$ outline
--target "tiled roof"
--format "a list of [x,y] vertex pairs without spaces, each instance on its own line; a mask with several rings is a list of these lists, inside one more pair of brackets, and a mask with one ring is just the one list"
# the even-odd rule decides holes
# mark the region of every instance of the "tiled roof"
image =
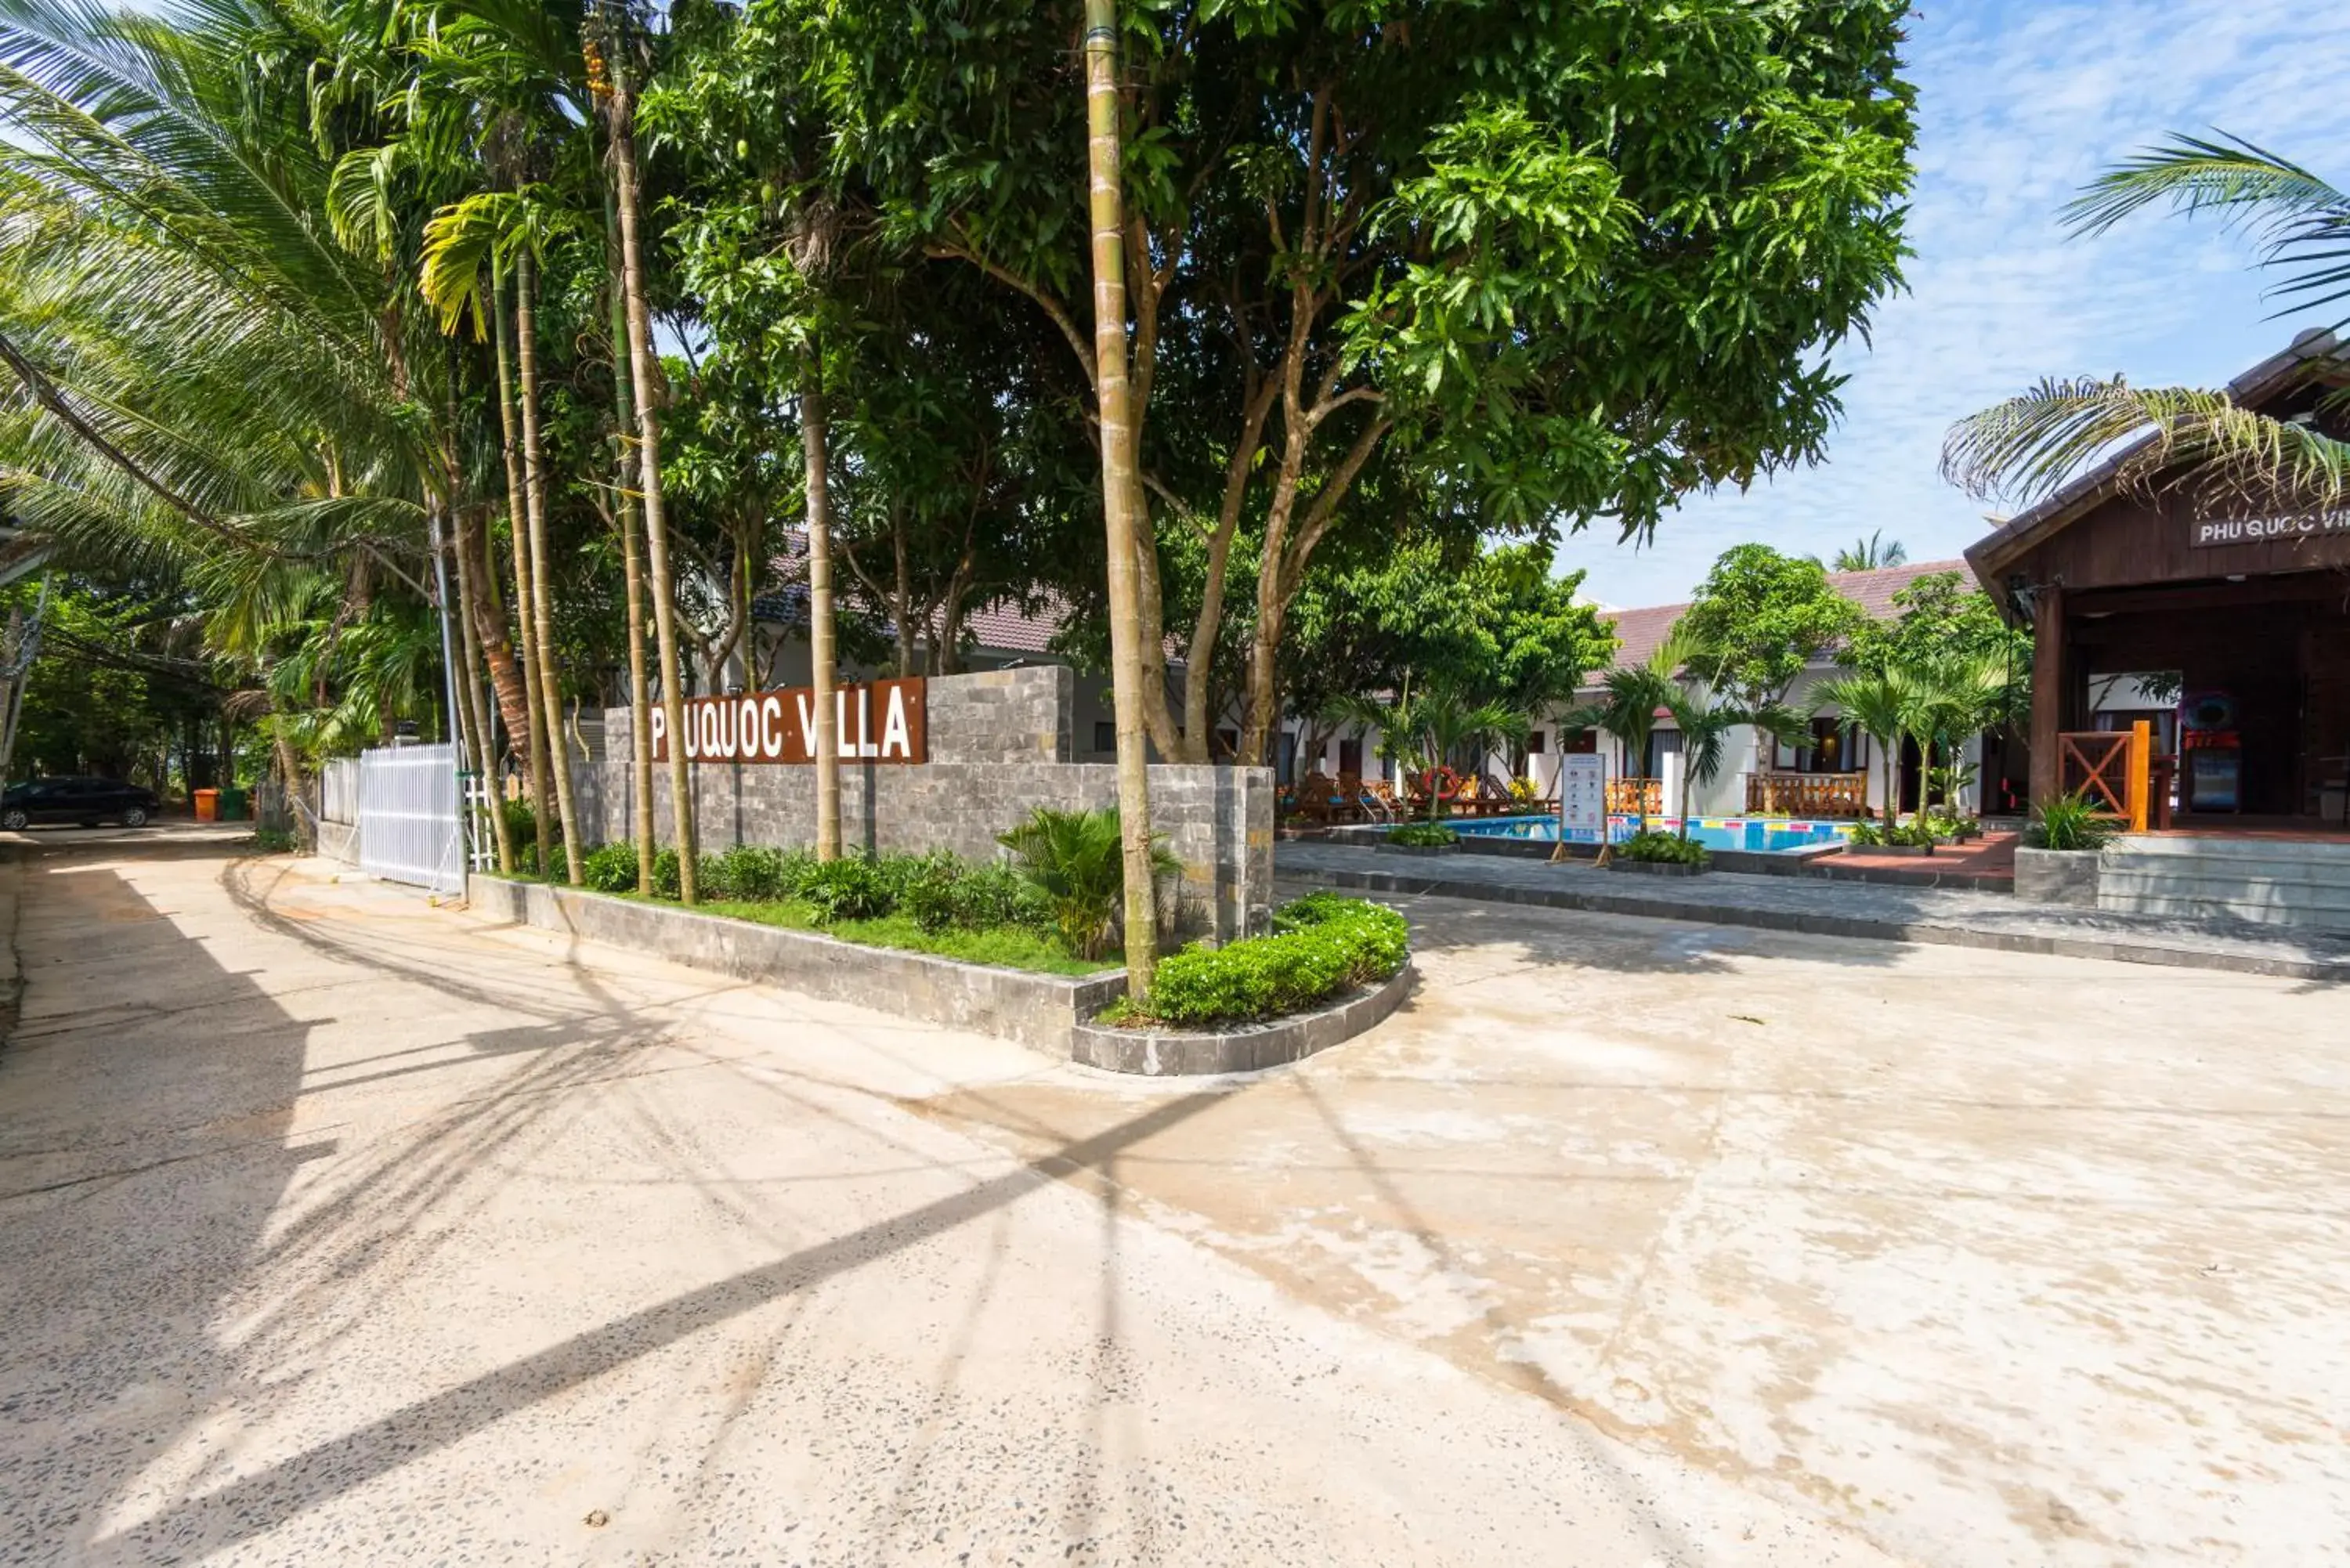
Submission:
[[1045,654],[1068,618],[1066,605],[1056,597],[1048,597],[1041,614],[1032,617],[1023,614],[1014,601],[999,601],[965,617],[967,628],[982,650],[1026,654]]
[[[1893,597],[1922,576],[1944,573],[1966,573],[1967,566],[1962,559],[1905,565],[1861,572],[1829,573],[1828,580],[1842,595],[1858,604],[1873,620],[1892,619],[1901,612]],[[1613,668],[1627,668],[1645,661],[1660,646],[1690,605],[1683,603],[1603,613],[1617,631],[1619,644]]]
[[[1024,614],[1015,599],[998,600],[966,615],[965,628],[983,653],[1032,656],[1047,654],[1052,641],[1067,622],[1070,613],[1065,600],[1047,593],[1036,615]],[[754,618],[805,632],[809,618],[806,534],[803,528],[787,528],[770,564],[771,579],[781,586],[753,599]],[[862,587],[844,566],[836,566],[836,584],[843,593],[860,595]],[[894,636],[894,627],[883,628]]]

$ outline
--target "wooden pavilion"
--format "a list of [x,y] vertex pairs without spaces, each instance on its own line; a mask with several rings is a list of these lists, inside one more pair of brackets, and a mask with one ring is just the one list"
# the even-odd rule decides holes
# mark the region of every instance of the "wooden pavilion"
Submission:
[[[2171,807],[2181,828],[2330,832],[2350,827],[2350,514],[2307,515],[2217,496],[2191,483],[2132,483],[2128,450],[2002,525],[1966,552],[1970,565],[1996,602],[2035,630],[2029,778],[2034,801],[2082,788],[2144,826],[2162,826]],[[2230,383],[2236,401],[2272,416],[2350,434],[2350,420],[2321,405],[2328,393],[2350,386],[2350,357],[2329,332],[2312,332]]]

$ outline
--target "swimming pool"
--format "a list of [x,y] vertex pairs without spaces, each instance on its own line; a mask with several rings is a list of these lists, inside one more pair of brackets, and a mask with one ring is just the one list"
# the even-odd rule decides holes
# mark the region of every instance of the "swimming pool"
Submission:
[[[1692,819],[1689,836],[1711,849],[1783,853],[1836,843],[1850,835],[1854,824],[1814,820],[1734,818]],[[1546,843],[1559,840],[1558,818],[1545,815],[1453,822],[1450,825],[1464,836],[1516,838]],[[1620,815],[1610,818],[1610,838],[1619,843],[1638,832],[1638,819]],[[1680,825],[1678,817],[1652,816],[1648,821],[1652,831],[1677,833]],[[1586,832],[1569,836],[1571,841],[1596,842],[1596,834]]]

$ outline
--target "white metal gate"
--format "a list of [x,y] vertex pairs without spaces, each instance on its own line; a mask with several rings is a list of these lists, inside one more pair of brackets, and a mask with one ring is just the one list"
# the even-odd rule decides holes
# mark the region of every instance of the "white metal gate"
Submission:
[[360,868],[369,874],[447,894],[463,893],[465,865],[460,820],[456,752],[452,744],[380,748],[363,753],[360,761],[359,826]]

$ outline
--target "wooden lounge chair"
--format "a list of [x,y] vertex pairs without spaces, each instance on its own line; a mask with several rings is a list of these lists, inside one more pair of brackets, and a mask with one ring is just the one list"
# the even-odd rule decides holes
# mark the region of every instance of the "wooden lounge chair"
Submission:
[[1326,826],[1338,820],[1344,803],[1337,785],[1326,775],[1312,773],[1299,780],[1296,788],[1295,815],[1305,822]]
[[1403,819],[1405,806],[1389,782],[1383,780],[1357,781],[1357,796],[1368,820],[1392,824]]

